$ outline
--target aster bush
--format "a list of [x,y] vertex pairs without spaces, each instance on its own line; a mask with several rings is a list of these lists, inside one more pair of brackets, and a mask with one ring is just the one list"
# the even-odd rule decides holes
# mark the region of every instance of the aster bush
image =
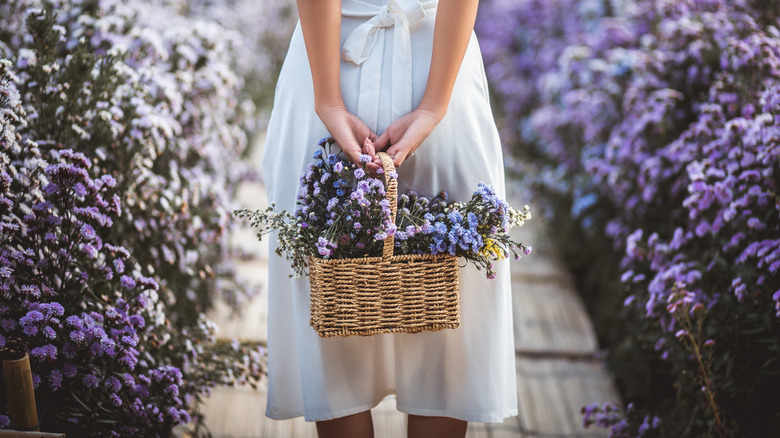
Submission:
[[[525,176],[523,183],[548,203],[546,213],[558,231],[600,330],[601,340],[611,348],[610,362],[626,398],[637,403],[627,431],[636,431],[647,411],[654,411],[664,420],[660,428],[670,436],[762,436],[780,431],[775,395],[780,388],[780,331],[777,234],[780,228],[777,194],[779,163],[777,102],[780,91],[780,24],[775,4],[758,1],[563,1],[541,5],[529,0],[504,9],[501,2],[488,3],[479,20],[487,65],[504,117],[504,130],[512,134],[512,150]],[[522,66],[520,81],[507,74],[511,66]],[[550,39],[530,39],[534,35],[550,35]]]
[[[237,33],[226,31],[213,21],[182,17],[161,3],[106,1],[55,2],[56,16],[35,21],[34,36],[13,37],[4,42],[9,55],[16,59],[21,91],[36,108],[29,127],[51,141],[41,146],[47,150],[65,144],[94,158],[96,168],[115,177],[126,213],[111,230],[117,240],[134,251],[142,266],[153,268],[162,300],[171,308],[170,321],[181,327],[197,322],[198,314],[208,309],[218,295],[238,309],[250,292],[236,276],[226,235],[231,225],[229,210],[238,181],[252,173],[240,158],[246,146],[245,114],[238,99],[244,83],[231,67],[237,55]],[[42,4],[29,0],[20,0],[29,12]]]
[[[262,374],[263,350],[249,345],[216,343],[214,325],[203,316],[212,292],[234,286],[224,234],[229,222],[223,212],[232,189],[225,169],[236,169],[243,134],[230,96],[240,82],[218,58],[230,54],[214,43],[220,31],[187,39],[182,27],[171,26],[169,39],[158,45],[154,34],[125,3],[72,2],[59,3],[4,2],[0,51],[11,59],[0,61],[0,314],[0,344],[19,339],[31,356],[34,384],[44,430],[65,431],[76,436],[167,436],[176,424],[201,421],[197,402],[216,384],[254,383]],[[183,41],[209,44],[193,52]],[[0,412],[5,411],[5,400],[0,397]],[[7,426],[7,418],[0,416],[0,425]]]
[[[341,152],[332,154],[333,138],[325,138],[320,143],[320,148],[313,155],[314,162],[309,164],[301,177],[296,210],[292,214],[286,211],[277,212],[274,204],[264,210],[239,209],[234,212],[238,217],[248,219],[252,227],[256,228],[258,239],[271,232],[277,232],[279,245],[276,252],[290,261],[296,276],[306,275],[307,258],[314,257],[326,259],[343,258],[377,257],[381,255],[385,240],[394,235],[394,254],[446,254],[464,257],[480,269],[485,268],[489,278],[495,277],[492,261],[508,257],[511,251],[517,260],[524,254],[530,254],[531,248],[511,240],[508,234],[509,227],[522,225],[531,216],[527,205],[522,211],[514,210],[504,201],[497,197],[493,188],[481,183],[469,202],[447,203],[446,191],[430,200],[414,192],[400,195],[397,200],[397,218],[393,223],[390,201],[387,197],[382,177],[384,170],[380,169],[377,177],[367,174],[365,164],[371,161],[370,155],[361,155],[362,167],[350,162]],[[394,170],[387,177],[393,180],[399,176]]]
[[234,59],[233,68],[244,81],[244,89],[262,115],[258,117],[260,123],[258,127],[262,127],[272,103],[275,86],[288,46],[290,38],[297,22],[297,11],[294,0],[166,0],[167,4],[185,17],[201,17],[216,21],[223,28],[237,33],[239,40],[238,56]]

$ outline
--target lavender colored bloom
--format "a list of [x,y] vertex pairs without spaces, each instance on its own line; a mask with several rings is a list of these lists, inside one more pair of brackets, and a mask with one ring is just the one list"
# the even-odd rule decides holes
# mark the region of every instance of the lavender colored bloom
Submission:
[[55,391],[59,389],[61,387],[63,375],[60,371],[55,369],[50,372],[49,377],[49,383],[51,388]]
[[109,397],[112,405],[116,407],[120,407],[122,404],[122,399],[115,393],[113,393],[109,395]]
[[71,378],[75,376],[77,372],[77,366],[70,362],[65,362],[62,367],[63,373],[66,377]]
[[4,331],[8,332],[12,330],[16,327],[16,321],[13,320],[8,318],[0,318],[0,326]]
[[136,287],[136,283],[134,279],[133,278],[126,275],[123,275],[120,279],[122,286],[128,289],[133,289]]
[[86,387],[93,388],[93,389],[97,388],[100,383],[99,379],[95,374],[91,373],[83,377],[82,382]]

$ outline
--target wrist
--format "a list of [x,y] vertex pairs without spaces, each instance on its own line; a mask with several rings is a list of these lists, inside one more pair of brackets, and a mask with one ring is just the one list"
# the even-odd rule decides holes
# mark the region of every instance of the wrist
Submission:
[[440,102],[434,102],[427,100],[424,97],[416,109],[416,110],[424,112],[432,117],[437,123],[441,121],[447,113],[447,109],[448,105]]
[[324,115],[331,112],[336,111],[346,110],[343,100],[339,99],[330,99],[328,100],[315,102],[315,111],[321,119]]

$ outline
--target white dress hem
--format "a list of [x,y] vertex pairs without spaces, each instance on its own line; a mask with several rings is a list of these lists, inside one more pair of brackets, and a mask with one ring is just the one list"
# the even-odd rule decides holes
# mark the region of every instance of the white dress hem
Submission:
[[[514,417],[518,415],[518,410],[514,409],[501,414],[488,414],[456,413],[446,410],[419,408],[404,406],[397,403],[397,410],[406,414],[424,416],[437,416],[454,418],[468,422],[491,423],[503,423],[506,418]],[[313,415],[307,416],[302,412],[290,412],[286,413],[272,412],[266,409],[266,417],[276,420],[286,420],[299,417],[304,417],[304,420],[308,422],[325,421],[352,415],[376,408],[386,397],[397,394],[395,390],[390,390],[379,398],[370,403],[348,408],[334,412],[330,412],[319,415]]]

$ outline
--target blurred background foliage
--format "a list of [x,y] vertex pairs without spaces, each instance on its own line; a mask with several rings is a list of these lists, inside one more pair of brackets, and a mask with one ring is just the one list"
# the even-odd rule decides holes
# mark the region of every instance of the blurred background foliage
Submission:
[[780,434],[780,323],[780,200],[778,196],[780,123],[780,38],[777,2],[737,0],[552,0],[482,1],[477,27],[506,147],[508,171],[516,175],[518,186],[533,196],[563,251],[596,324],[602,346],[609,350],[606,362],[617,377],[623,396],[640,411],[659,415],[663,424],[658,430],[618,416],[604,414],[602,424],[612,426],[613,436],[772,436]]

